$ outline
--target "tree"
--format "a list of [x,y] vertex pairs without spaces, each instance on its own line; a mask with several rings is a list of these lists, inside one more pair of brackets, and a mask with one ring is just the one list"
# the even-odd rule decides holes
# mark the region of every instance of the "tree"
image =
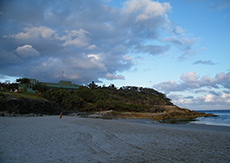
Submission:
[[98,88],[98,85],[95,84],[93,80],[92,83],[91,83],[88,85],[90,89],[94,89]]
[[114,84],[110,84],[109,87],[111,89],[116,89],[115,85]]
[[83,86],[81,86],[76,90],[76,94],[80,97],[85,101],[88,102],[93,103],[97,101],[95,98],[95,96],[92,90],[87,87]]
[[27,88],[31,87],[29,86],[30,80],[27,78],[19,78],[21,79],[17,79],[16,82],[20,82],[19,83],[24,85],[24,89],[27,90]]
[[17,79],[16,82],[20,82],[22,84],[29,84],[30,80],[27,78],[19,78],[21,79]]
[[31,88],[36,91],[37,89],[37,91],[42,93],[47,91],[50,90],[50,87],[44,84],[38,83],[37,83]]

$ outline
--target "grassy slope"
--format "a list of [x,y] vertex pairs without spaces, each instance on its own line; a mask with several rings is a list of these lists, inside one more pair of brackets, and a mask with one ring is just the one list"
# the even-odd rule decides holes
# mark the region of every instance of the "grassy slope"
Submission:
[[3,94],[11,96],[17,98],[25,98],[37,100],[47,100],[43,98],[34,93],[26,92],[17,92],[19,93],[5,92],[1,91],[2,94],[3,92]]

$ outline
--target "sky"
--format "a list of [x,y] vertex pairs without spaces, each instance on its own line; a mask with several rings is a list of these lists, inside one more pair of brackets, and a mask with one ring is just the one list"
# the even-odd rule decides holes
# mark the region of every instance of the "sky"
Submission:
[[175,105],[193,110],[230,109],[230,13],[230,0],[162,0],[156,1],[148,0],[50,0],[19,0],[0,0],[0,82],[16,82],[16,78],[33,78],[43,82],[57,82],[63,79],[79,85],[87,85],[93,81],[100,86],[113,84],[117,87],[128,86],[149,87],[166,94]]

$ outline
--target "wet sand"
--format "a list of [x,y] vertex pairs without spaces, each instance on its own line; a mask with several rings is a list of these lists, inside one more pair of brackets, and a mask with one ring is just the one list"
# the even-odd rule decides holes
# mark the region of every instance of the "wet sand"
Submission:
[[127,122],[116,120],[108,120],[84,118],[77,117],[65,116],[61,119],[57,116],[46,116],[42,117],[0,117],[0,162],[57,162],[134,162],[222,162],[230,162],[230,127],[226,127],[199,125],[180,125],[158,124],[148,124],[132,122]]

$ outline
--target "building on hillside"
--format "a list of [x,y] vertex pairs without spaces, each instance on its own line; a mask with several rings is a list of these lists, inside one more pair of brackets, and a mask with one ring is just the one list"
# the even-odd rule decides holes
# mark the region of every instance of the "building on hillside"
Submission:
[[40,82],[36,79],[29,79],[29,83],[23,83],[19,82],[18,89],[22,91],[33,92],[31,93],[36,93],[36,91],[32,90],[32,87],[37,83],[44,84],[50,87],[52,88],[50,89],[59,88],[63,88],[69,90],[74,90],[74,91],[79,88],[79,86],[75,84],[72,84],[71,81],[59,81],[58,83],[54,83]]
[[21,83],[21,80],[18,85],[18,90],[30,92],[35,93],[37,92],[33,90],[32,91],[32,87],[39,81],[35,79],[29,79],[29,83]]
[[72,84],[71,81],[60,81],[57,83],[51,83],[41,82],[41,83],[46,85],[50,87],[52,88],[50,89],[59,88],[64,88],[68,90],[74,90],[74,91],[79,88],[79,86],[75,84]]

